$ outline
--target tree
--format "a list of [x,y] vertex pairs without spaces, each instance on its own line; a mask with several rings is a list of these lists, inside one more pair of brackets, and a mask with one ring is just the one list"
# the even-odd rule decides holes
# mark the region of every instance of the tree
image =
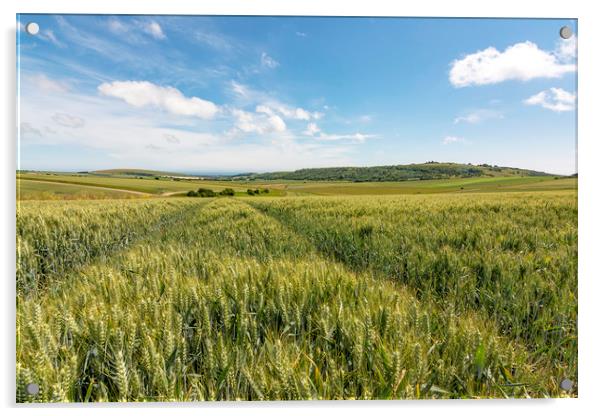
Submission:
[[196,191],[193,190],[189,191],[186,195],[189,197],[198,197],[199,195]]
[[215,197],[216,195],[216,194],[213,190],[204,188],[199,188],[198,191],[197,191],[200,197]]
[[233,196],[235,195],[235,191],[231,188],[224,188],[220,193],[220,195],[225,196]]
[[251,189],[247,189],[247,194],[251,196],[255,195],[254,194],[254,191]]

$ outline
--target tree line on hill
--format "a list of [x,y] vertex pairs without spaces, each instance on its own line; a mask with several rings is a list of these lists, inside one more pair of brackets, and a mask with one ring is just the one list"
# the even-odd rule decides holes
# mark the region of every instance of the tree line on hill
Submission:
[[475,165],[470,164],[442,163],[432,161],[421,164],[363,167],[345,167],[311,168],[285,172],[253,173],[220,178],[234,180],[289,180],[375,182],[440,179],[497,176],[547,176],[547,173],[524,169],[485,164]]

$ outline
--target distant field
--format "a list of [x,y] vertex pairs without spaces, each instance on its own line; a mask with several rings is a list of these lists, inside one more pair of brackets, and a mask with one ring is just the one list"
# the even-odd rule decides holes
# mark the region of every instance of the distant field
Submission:
[[63,183],[103,187],[134,191],[157,195],[174,192],[185,192],[203,187],[210,188],[217,191],[230,187],[245,192],[248,186],[227,182],[195,180],[178,181],[166,179],[161,179],[157,180],[152,178],[146,179],[114,177],[110,176],[63,175],[58,175],[34,174],[28,173],[18,175],[18,179],[29,180],[33,180],[57,183]]
[[112,175],[147,176],[187,176],[178,173],[161,171],[142,169],[108,169],[106,170],[101,170],[91,171],[90,174],[107,175]]
[[340,182],[323,182],[289,183],[286,189],[292,193],[326,195],[372,195],[415,194],[448,193],[489,192],[530,191],[543,190],[577,190],[577,178],[568,178],[554,179],[554,177],[494,177],[492,178],[467,178],[436,180],[393,182],[366,182],[362,183]]
[[20,200],[56,200],[87,199],[112,199],[133,198],[140,197],[140,195],[127,191],[102,189],[98,187],[61,183],[45,182],[41,182],[29,180],[17,180],[17,198]]
[[[43,184],[33,185],[34,181],[22,189],[28,191],[23,193],[21,199],[53,199],[52,194],[57,193],[57,199],[66,194],[71,195],[75,199],[79,195],[82,199],[89,198],[125,197],[120,194],[112,194],[105,189],[96,191],[93,187],[106,188],[143,193],[149,196],[171,196],[185,193],[202,187],[211,189],[218,192],[226,188],[233,188],[239,196],[246,196],[246,189],[267,188],[271,189],[270,196],[299,195],[380,195],[487,192],[543,191],[552,190],[577,190],[577,178],[556,178],[551,176],[539,177],[502,177],[468,178],[391,182],[299,181],[253,181],[175,180],[163,178],[157,180],[152,177],[142,179],[111,176],[27,173],[17,175],[21,183],[35,180],[53,184],[44,189]],[[56,184],[84,185],[86,189],[67,189]],[[40,190],[48,194],[40,194],[35,198],[28,198]],[[50,197],[41,198],[45,195]]]

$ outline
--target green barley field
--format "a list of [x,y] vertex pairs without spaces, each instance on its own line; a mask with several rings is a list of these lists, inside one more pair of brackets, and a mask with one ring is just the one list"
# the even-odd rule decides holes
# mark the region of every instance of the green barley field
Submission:
[[[263,197],[196,198],[156,196],[164,191],[192,189],[190,183],[140,179],[122,179],[124,188],[156,195],[123,199],[102,188],[102,200],[44,197],[54,193],[39,177],[37,182],[21,179],[31,197],[19,198],[17,209],[17,334],[16,351],[17,401],[98,402],[135,401],[484,398],[577,397],[577,195],[575,179],[527,178],[482,181],[458,180],[389,184],[264,183],[282,192]],[[77,178],[80,185],[102,186],[99,178]],[[37,382],[41,390],[38,396],[27,395],[26,385]],[[575,382],[570,392],[559,389],[560,381],[567,378]],[[239,182],[234,190],[246,189],[247,185]],[[231,185],[216,183],[216,190]]]

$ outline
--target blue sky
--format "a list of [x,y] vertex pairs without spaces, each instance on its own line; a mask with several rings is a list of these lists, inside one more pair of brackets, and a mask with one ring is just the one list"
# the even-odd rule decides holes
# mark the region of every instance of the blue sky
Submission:
[[[20,15],[17,38],[19,58],[19,168],[68,171],[131,167],[195,173],[219,173],[256,172],[326,166],[358,166],[417,163],[429,160],[497,164],[568,174],[576,172],[576,35],[567,41],[559,38],[559,27],[566,25],[577,31],[575,20],[251,17],[59,15]],[[32,37],[22,29],[31,20],[39,24],[40,32]]]

